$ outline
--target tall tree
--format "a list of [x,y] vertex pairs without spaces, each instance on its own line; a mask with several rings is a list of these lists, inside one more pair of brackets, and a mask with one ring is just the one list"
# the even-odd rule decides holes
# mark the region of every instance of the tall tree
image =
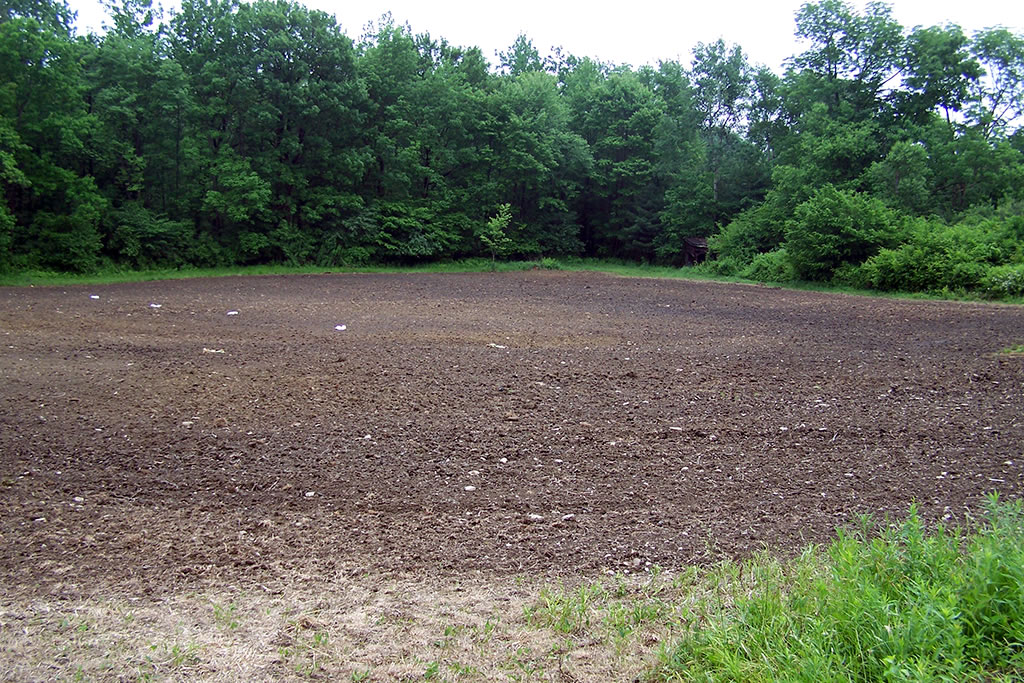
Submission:
[[507,51],[499,53],[499,68],[506,74],[514,78],[524,73],[544,71],[544,64],[537,49],[526,35],[521,33]]
[[971,51],[984,70],[984,76],[969,82],[973,87],[970,117],[986,138],[1006,136],[1013,133],[1011,126],[1019,123],[1024,114],[1024,36],[1014,34],[1004,28],[994,28],[978,32],[972,40]]
[[816,78],[820,101],[826,102],[831,115],[854,119],[859,115],[872,116],[877,112],[884,89],[896,83],[904,68],[904,39],[902,26],[892,18],[891,7],[883,2],[868,2],[862,14],[858,14],[849,4],[840,0],[822,0],[816,3],[805,3],[798,12],[796,36],[808,42],[809,48],[791,60],[795,69],[813,74]]
[[907,39],[908,69],[904,80],[907,90],[899,110],[922,123],[927,121],[928,114],[937,110],[941,112],[949,127],[953,128],[953,117],[962,110],[969,97],[972,85],[982,74],[981,65],[968,49],[969,41],[958,26],[951,25],[943,27],[916,28]]
[[92,178],[87,175],[91,151],[88,143],[97,121],[86,112],[80,62],[93,47],[90,42],[74,39],[69,22],[74,15],[60,2],[27,2],[8,5],[0,23],[0,110],[0,158],[2,162],[2,187],[6,206],[0,207],[0,246],[8,246],[0,261],[16,265],[85,271],[95,266],[101,244],[98,227],[106,204]]
[[628,69],[620,68],[598,83],[592,92],[577,101],[585,106],[577,112],[579,132],[589,144],[593,158],[593,168],[581,198],[581,230],[589,253],[607,256],[614,255],[637,259],[649,259],[653,256],[655,240],[661,229],[660,214],[663,208],[664,192],[656,181],[654,148],[656,128],[661,119],[664,105],[644,82]]
[[701,117],[701,128],[705,145],[706,161],[711,180],[711,193],[713,202],[712,219],[715,223],[729,219],[745,206],[747,195],[758,193],[767,181],[766,174],[760,165],[760,153],[744,138],[752,107],[752,90],[755,72],[738,45],[727,47],[723,39],[711,44],[698,43],[695,48],[690,74],[694,84],[695,106]]

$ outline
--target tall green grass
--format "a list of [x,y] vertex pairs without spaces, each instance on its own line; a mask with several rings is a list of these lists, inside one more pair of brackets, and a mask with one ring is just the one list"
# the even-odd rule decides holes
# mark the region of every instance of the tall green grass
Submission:
[[747,588],[724,605],[699,627],[690,628],[672,647],[664,648],[652,680],[757,681],[1024,681],[1024,515],[1020,501],[1004,504],[990,497],[984,516],[968,534],[939,526],[928,534],[913,507],[907,520],[875,535],[867,518],[855,529],[843,531],[826,549],[811,549],[786,566],[766,557],[751,563]]

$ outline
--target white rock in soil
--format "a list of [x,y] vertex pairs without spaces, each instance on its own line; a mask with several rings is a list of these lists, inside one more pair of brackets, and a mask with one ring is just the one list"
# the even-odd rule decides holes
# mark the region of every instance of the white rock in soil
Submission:
[[151,308],[158,309],[162,307],[162,304],[154,303],[150,303],[149,306]]
[[474,486],[469,485],[464,487],[464,490],[468,492],[471,492],[476,490],[476,487]]
[[340,325],[336,325],[334,329],[337,331],[343,331],[347,330],[347,325],[341,324]]
[[528,514],[529,521],[534,522],[539,522],[545,519],[543,515],[535,513]]
[[226,315],[231,316],[235,316],[239,314],[239,311],[235,310],[231,310],[226,313]]
[[90,299],[97,300],[100,298],[98,295],[90,295]]
[[312,498],[316,495],[314,491],[308,491],[304,494],[306,498]]

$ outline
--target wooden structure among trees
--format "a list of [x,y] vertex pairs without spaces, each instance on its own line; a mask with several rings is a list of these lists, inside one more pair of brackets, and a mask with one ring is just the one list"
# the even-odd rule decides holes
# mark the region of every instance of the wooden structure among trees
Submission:
[[702,262],[706,259],[708,251],[707,239],[700,237],[684,237],[683,262],[684,267],[698,264]]

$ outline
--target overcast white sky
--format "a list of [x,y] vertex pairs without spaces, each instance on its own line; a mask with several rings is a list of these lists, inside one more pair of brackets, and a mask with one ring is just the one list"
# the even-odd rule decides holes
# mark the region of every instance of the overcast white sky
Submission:
[[[415,33],[426,32],[460,46],[478,45],[493,65],[495,52],[509,47],[521,31],[531,38],[543,57],[552,46],[562,46],[568,54],[594,57],[618,64],[656,64],[658,60],[677,59],[688,65],[694,44],[722,39],[741,45],[751,62],[765,64],[778,71],[783,60],[801,51],[793,36],[794,15],[804,0],[712,0],[698,3],[663,0],[594,1],[520,0],[513,2],[485,2],[462,0],[365,0],[354,2],[334,0],[307,0],[301,4],[334,14],[349,37],[358,39],[367,23],[390,11],[398,23],[408,22]],[[957,23],[968,33],[1000,24],[1019,34],[1024,33],[1024,3],[1019,0],[897,0],[891,3],[895,18],[905,26]],[[105,15],[99,0],[70,0],[71,7],[78,12],[80,31],[99,30]],[[178,0],[163,0],[166,9],[178,6]],[[855,1],[853,5],[862,9],[865,2]]]

